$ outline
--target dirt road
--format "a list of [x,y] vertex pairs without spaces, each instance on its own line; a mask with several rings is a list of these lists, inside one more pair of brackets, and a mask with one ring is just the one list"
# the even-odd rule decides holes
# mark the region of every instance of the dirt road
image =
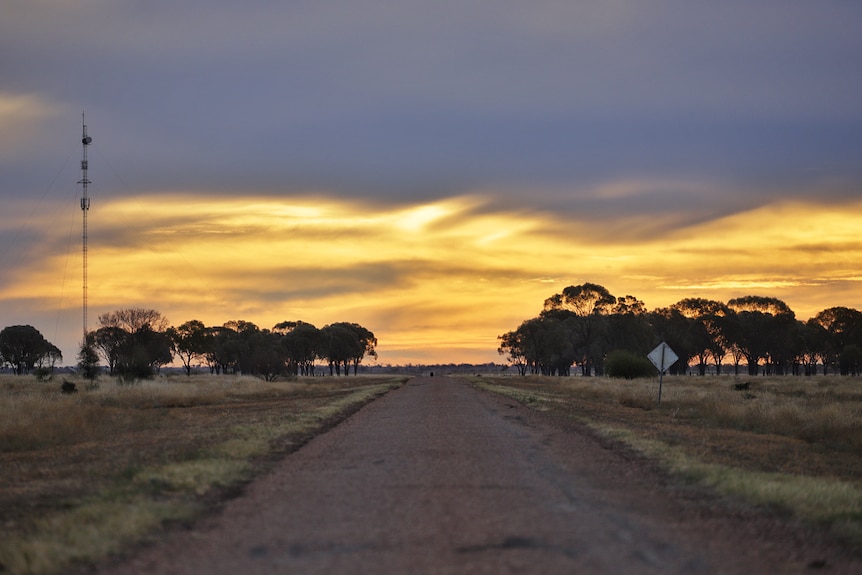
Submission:
[[415,378],[288,457],[271,473],[250,485],[244,494],[192,530],[174,534],[122,564],[109,566],[102,573],[176,574],[355,573],[768,573],[857,572],[861,565],[805,533],[774,520],[727,511],[725,505],[669,483],[642,461],[574,429],[566,429],[506,399],[475,390],[465,382],[443,377]]

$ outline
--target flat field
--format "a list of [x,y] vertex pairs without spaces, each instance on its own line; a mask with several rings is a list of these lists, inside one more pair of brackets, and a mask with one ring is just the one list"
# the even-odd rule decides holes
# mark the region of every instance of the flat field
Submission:
[[107,377],[91,388],[77,380],[78,393],[62,394],[60,378],[43,382],[31,377],[0,376],[0,573],[63,573],[121,551],[125,545],[148,539],[166,525],[191,521],[209,511],[255,476],[267,470],[273,461],[294,449],[375,398],[405,383],[403,377],[320,377],[278,382],[235,376],[178,376],[122,385]]
[[656,464],[680,480],[717,492],[727,503],[760,508],[823,530],[856,551],[862,551],[862,379],[838,376],[796,377],[664,377],[661,405],[657,404],[659,379],[625,381],[606,378],[494,377],[473,377],[478,386],[507,396],[533,408],[587,428],[612,446],[623,444],[651,464]]

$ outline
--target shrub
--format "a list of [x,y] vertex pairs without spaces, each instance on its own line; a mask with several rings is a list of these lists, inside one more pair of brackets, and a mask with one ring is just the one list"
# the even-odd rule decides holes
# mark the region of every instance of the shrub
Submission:
[[101,370],[99,363],[99,357],[92,342],[88,340],[81,345],[78,355],[78,369],[81,376],[87,380],[93,385]]
[[47,367],[43,366],[38,366],[40,367],[35,368],[34,373],[35,377],[40,381],[48,380],[52,379],[53,374],[51,369]]
[[627,351],[619,350],[610,353],[604,362],[605,372],[609,377],[631,379],[642,377],[650,377],[656,375],[656,369],[647,357],[641,356]]

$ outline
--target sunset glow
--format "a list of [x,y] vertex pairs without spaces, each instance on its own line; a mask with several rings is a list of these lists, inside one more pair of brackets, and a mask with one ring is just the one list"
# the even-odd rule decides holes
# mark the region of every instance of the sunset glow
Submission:
[[266,329],[281,321],[359,322],[379,338],[379,363],[504,361],[497,353],[497,337],[540,313],[544,300],[571,285],[596,282],[617,296],[633,295],[653,310],[693,296],[722,300],[756,294],[783,299],[802,320],[832,306],[862,307],[862,76],[860,72],[862,3],[836,0],[782,3],[689,3],[667,0],[616,2],[472,2],[468,3],[318,2],[87,2],[11,0],[0,17],[0,129],[0,326],[30,324],[63,350],[65,363],[74,363],[82,328],[81,136],[88,125],[89,326],[97,325],[98,314],[132,306],[157,309],[175,326],[195,318],[211,326],[242,319]]
[[[491,210],[489,202],[474,194],[420,205],[367,207],[335,198],[215,198],[206,202],[178,194],[99,202],[91,212],[90,283],[91,323],[101,313],[124,307],[154,307],[176,324],[196,318],[211,326],[240,318],[268,328],[281,321],[300,319],[320,326],[337,321],[356,321],[376,332],[381,363],[464,362],[498,361],[496,337],[541,311],[543,300],[566,287],[587,281],[604,285],[616,295],[635,295],[652,310],[692,296],[724,300],[754,293],[784,299],[802,320],[831,305],[862,305],[862,248],[853,231],[862,228],[862,204],[821,206],[795,203],[773,205],[682,228],[650,229],[646,236],[609,233],[608,224],[540,213],[525,214]],[[36,226],[55,249],[41,260],[21,262],[14,281],[3,286],[0,302],[18,301],[32,316],[56,309],[58,333],[46,335],[59,340],[70,354],[79,335],[79,238],[45,220]]]

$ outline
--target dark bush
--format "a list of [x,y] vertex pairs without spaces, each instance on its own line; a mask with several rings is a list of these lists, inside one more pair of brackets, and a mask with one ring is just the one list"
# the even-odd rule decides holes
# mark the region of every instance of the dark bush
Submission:
[[605,372],[607,376],[617,378],[633,379],[641,377],[650,377],[657,374],[657,370],[647,357],[638,355],[627,351],[618,350],[610,353],[604,362]]

